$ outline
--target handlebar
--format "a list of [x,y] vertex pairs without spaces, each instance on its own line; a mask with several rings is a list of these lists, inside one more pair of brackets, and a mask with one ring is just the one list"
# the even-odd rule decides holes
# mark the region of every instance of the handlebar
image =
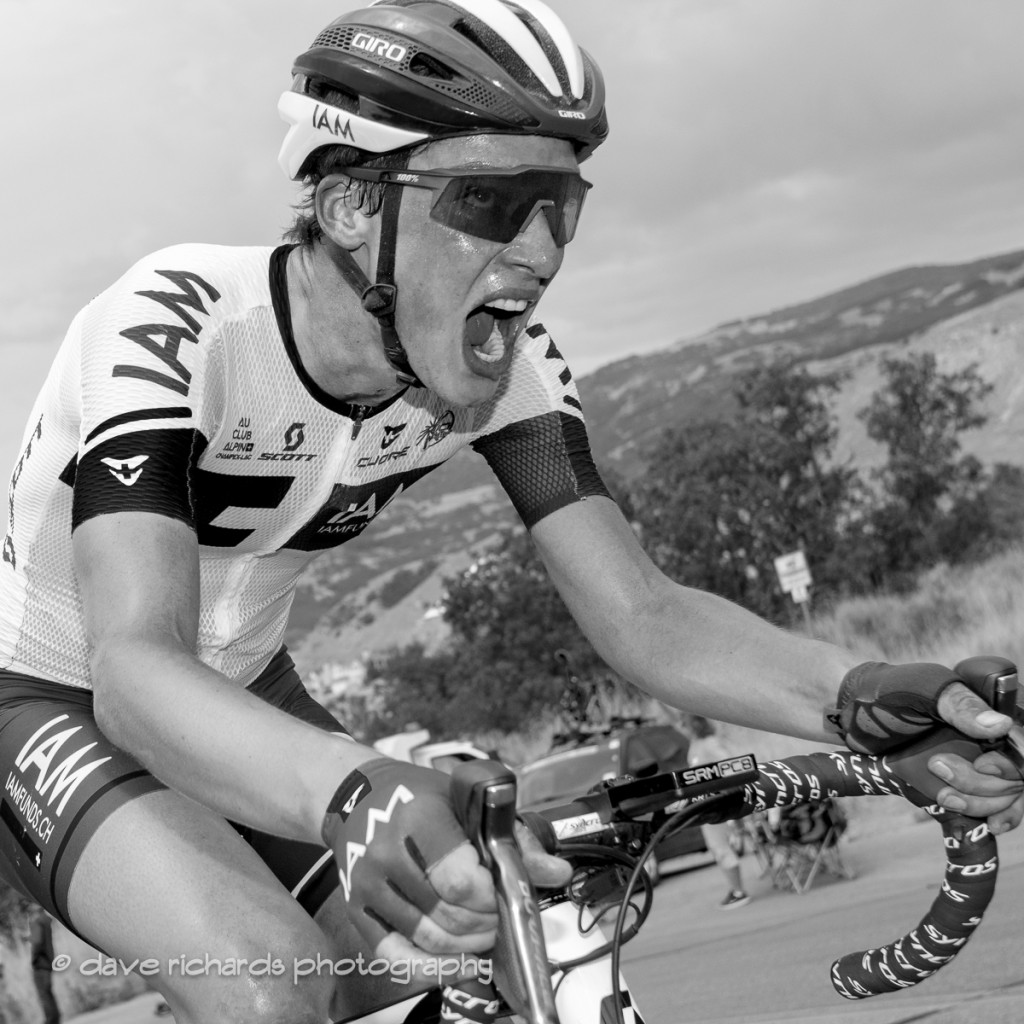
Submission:
[[[998,867],[996,840],[986,823],[945,809],[933,803],[939,784],[927,769],[928,756],[940,749],[974,761],[984,748],[952,729],[936,729],[916,743],[884,758],[843,751],[789,757],[758,766],[751,754],[644,778],[615,781],[561,806],[520,816],[548,852],[568,856],[604,843],[622,860],[622,850],[641,833],[651,846],[663,835],[682,826],[726,821],[769,809],[840,796],[899,795],[922,807],[941,825],[947,860],[942,889],[916,928],[883,947],[847,954],[831,964],[832,985],[843,998],[859,999],[915,985],[953,960],[977,928],[994,892]],[[452,796],[456,814],[494,878],[499,907],[497,966],[506,973],[499,987],[514,1011],[534,1024],[557,1024],[550,965],[546,953],[536,897],[521,860],[515,838],[515,776],[497,762],[473,762],[459,766],[453,775]],[[1024,775],[1024,731],[1020,726],[1016,667],[1004,658],[969,658],[955,666],[960,678],[999,712],[1018,718],[1006,740],[998,745]],[[612,944],[613,986],[617,978],[618,942],[625,916],[625,903],[620,911]],[[627,897],[642,870],[638,862],[627,887]]]
[[[894,774],[893,759],[840,751],[792,757],[757,765],[751,755],[609,785],[602,790],[580,796],[565,805],[520,816],[549,852],[571,857],[575,845],[602,841],[616,844],[639,817],[666,823],[672,810],[686,803],[673,827],[730,820],[758,811],[836,796],[902,795],[922,804],[923,798]],[[832,963],[833,988],[846,999],[858,999],[915,985],[952,960],[978,926],[994,891],[998,865],[995,839],[985,823],[929,805],[927,812],[941,824],[947,859],[942,889],[920,923],[905,935],[883,947],[847,954]],[[452,782],[456,812],[497,881],[501,922],[496,953],[508,973],[500,988],[512,1008],[529,1021],[550,1024],[557,1021],[550,980],[552,966],[547,959],[534,892],[519,860],[517,869],[508,867],[515,847],[512,839],[515,781],[511,771],[495,762],[477,762],[459,766]]]
[[[616,822],[676,801],[692,799],[713,791],[715,777],[743,785],[729,798],[703,814],[698,802],[686,824],[705,824],[743,817],[753,812],[836,796],[897,795],[913,798],[917,796],[894,772],[893,759],[838,751],[787,758],[739,771],[738,763],[753,760],[751,756],[670,773],[620,785],[549,810],[526,821],[551,853],[571,854],[573,836],[586,835],[589,840],[613,834]],[[847,954],[832,965],[833,986],[846,998],[855,999],[912,986],[952,959],[977,927],[994,891],[998,864],[995,838],[984,823],[933,805],[927,810],[942,826],[947,858],[944,882],[939,894],[922,921],[904,936],[879,949]]]

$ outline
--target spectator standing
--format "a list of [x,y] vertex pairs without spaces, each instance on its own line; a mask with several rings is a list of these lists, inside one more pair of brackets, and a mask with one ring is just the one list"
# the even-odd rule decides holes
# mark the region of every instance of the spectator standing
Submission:
[[[703,824],[701,829],[708,849],[713,855],[727,882],[728,890],[719,907],[724,910],[737,909],[749,903],[750,897],[743,886],[738,856],[729,843],[729,823]],[[702,764],[722,760],[731,756],[715,733],[714,725],[703,716],[692,715],[688,727],[691,739],[688,757],[690,765]]]
[[43,1024],[60,1024],[61,1017],[52,987],[52,976],[54,955],[51,920],[43,910],[39,909],[33,913],[30,924],[30,958],[34,981],[43,1014]]

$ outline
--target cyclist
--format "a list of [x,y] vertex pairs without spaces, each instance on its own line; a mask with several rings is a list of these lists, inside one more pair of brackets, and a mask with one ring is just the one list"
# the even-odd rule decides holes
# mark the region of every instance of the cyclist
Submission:
[[[494,892],[447,806],[444,776],[387,760],[357,743],[305,691],[281,642],[295,583],[315,553],[351,539],[418,478],[469,444],[484,455],[514,502],[568,604],[607,662],[667,702],[718,718],[821,740],[820,709],[857,659],[835,647],[786,635],[725,601],[667,581],[645,556],[594,470],[573,377],[534,313],[572,238],[587,189],[578,167],[608,134],[599,69],[540,0],[392,0],[341,16],[299,57],[279,110],[289,126],[280,162],[307,190],[289,244],[272,249],[181,245],[145,257],[76,316],[32,413],[11,485],[0,585],[0,775],[4,780],[0,874],[84,937],[121,960],[156,962],[154,981],[180,1021],[341,1019],[376,999],[406,997],[399,973],[308,969],[311,960],[371,955],[396,965],[438,953],[485,953],[495,942]],[[980,761],[953,758],[946,796],[1004,828],[1020,822],[1021,793],[993,754]],[[924,672],[919,701],[966,731],[995,737],[1010,727],[1005,717],[978,718],[981,702],[934,665]],[[529,865],[539,884],[564,881],[566,866],[533,850]]]

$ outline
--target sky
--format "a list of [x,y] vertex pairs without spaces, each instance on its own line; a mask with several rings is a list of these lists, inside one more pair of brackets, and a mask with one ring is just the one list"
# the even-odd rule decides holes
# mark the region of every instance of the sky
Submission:
[[[594,187],[559,277],[543,300],[543,319],[578,376],[619,358],[659,349],[735,318],[767,312],[911,264],[960,262],[1024,247],[1024,2],[1013,0],[548,0],[605,71],[611,138],[582,169]],[[0,467],[12,466],[35,392],[73,314],[146,252],[181,241],[275,245],[288,222],[295,191],[275,162],[284,129],[276,114],[276,98],[289,83],[291,62],[335,16],[361,5],[351,0],[0,0],[0,109],[2,113],[0,292]]]

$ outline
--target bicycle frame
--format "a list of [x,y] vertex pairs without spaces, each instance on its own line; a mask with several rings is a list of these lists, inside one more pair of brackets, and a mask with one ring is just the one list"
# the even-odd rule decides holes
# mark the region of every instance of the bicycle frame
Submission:
[[[596,1024],[607,1019],[608,1008],[614,998],[610,972],[610,953],[601,958],[574,968],[564,974],[557,972],[551,976],[556,1020],[561,1024]],[[569,961],[592,954],[606,944],[606,940],[595,926],[593,916],[585,910],[580,914],[571,904],[563,903],[540,910],[545,946],[553,961]],[[343,1024],[406,1024],[428,1018],[414,1016],[427,997],[421,992],[416,995],[357,1017],[347,1019]],[[638,1024],[643,1024],[626,982],[620,973],[619,986],[628,1007],[632,1005]],[[468,1018],[445,1017],[446,1024],[474,1023]],[[586,931],[580,931],[581,921]]]

